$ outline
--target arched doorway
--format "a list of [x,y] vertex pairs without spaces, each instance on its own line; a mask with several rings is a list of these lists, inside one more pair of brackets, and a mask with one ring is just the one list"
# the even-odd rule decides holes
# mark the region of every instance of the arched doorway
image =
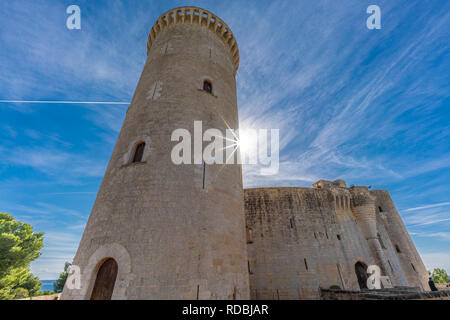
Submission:
[[358,281],[360,289],[367,289],[367,265],[366,265],[363,263],[358,261],[355,265],[355,271]]
[[91,300],[111,300],[117,276],[118,270],[118,266],[116,260],[109,258],[103,262],[98,271],[91,297]]

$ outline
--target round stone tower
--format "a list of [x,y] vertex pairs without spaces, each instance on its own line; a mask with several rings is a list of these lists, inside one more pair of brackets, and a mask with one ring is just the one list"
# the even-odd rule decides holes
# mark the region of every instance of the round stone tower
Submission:
[[[215,15],[203,9],[192,7],[181,7],[169,11],[160,16],[150,31],[147,48],[148,57],[112,155],[73,263],[81,269],[81,287],[76,289],[76,281],[68,281],[62,295],[62,299],[249,299],[249,288],[241,166],[237,164],[209,164],[192,158],[192,164],[175,164],[171,157],[172,149],[179,141],[171,135],[177,129],[186,129],[192,136],[191,146],[202,140],[202,131],[212,128],[220,130],[224,136],[227,128],[238,129],[238,117],[235,76],[239,65],[238,45],[229,27]],[[202,130],[197,129],[201,120]],[[200,142],[200,147],[205,146],[206,142]]]
[[378,237],[378,232],[376,216],[375,201],[375,197],[371,195],[367,187],[361,186],[349,188],[352,196],[352,211],[353,211],[357,222],[360,227],[362,232],[368,243],[370,249],[375,258],[376,263],[381,269],[382,275],[387,275],[392,279],[392,274],[387,262],[385,255]]

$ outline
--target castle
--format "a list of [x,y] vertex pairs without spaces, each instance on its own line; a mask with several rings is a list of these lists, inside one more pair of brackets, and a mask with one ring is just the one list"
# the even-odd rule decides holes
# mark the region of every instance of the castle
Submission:
[[370,190],[362,186],[347,188],[345,182],[341,180],[332,182],[321,180],[314,184],[312,188],[265,188],[245,190],[245,203],[251,296],[252,299],[315,299],[319,297],[318,288],[328,289],[333,286],[354,291],[367,288],[367,266],[372,265],[380,266],[382,274],[388,276],[393,286],[408,287],[418,287],[422,290],[428,290],[428,275],[424,265],[387,191],[383,190]]
[[160,16],[151,29],[148,39],[148,58],[130,105],[73,263],[81,269],[81,286],[77,288],[64,287],[61,299],[319,299],[319,289],[335,286],[345,290],[360,290],[366,286],[367,266],[376,264],[394,286],[410,286],[427,290],[427,272],[388,193],[381,190],[370,191],[367,187],[347,187],[344,181],[319,181],[310,188],[277,188],[243,189],[241,165],[235,164],[208,164],[176,165],[171,161],[172,133],[178,128],[192,129],[195,121],[202,121],[204,128],[216,128],[223,132],[228,128],[239,128],[235,78],[239,63],[238,45],[230,28],[219,18],[210,12],[196,7],[181,7],[169,11]]

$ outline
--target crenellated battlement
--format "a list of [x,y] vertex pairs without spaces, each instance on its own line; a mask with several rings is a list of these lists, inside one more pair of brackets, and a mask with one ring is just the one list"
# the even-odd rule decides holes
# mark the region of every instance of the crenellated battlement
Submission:
[[197,7],[185,6],[187,7],[179,7],[166,12],[159,17],[153,26],[148,37],[147,48],[147,55],[150,55],[150,49],[154,40],[160,32],[170,25],[183,23],[194,24],[198,24],[207,28],[219,36],[228,47],[235,67],[234,72],[235,76],[239,66],[239,51],[237,42],[231,30],[226,23],[215,15],[208,11]]

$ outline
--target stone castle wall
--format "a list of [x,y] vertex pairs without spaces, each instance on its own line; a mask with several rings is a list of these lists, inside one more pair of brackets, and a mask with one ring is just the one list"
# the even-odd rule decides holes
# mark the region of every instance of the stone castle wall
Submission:
[[389,238],[389,245],[388,252],[390,257],[397,257],[398,265],[395,267],[403,269],[407,283],[411,286],[417,286],[424,290],[429,290],[428,281],[428,273],[416,248],[388,192],[384,190],[375,190],[370,192],[376,197],[376,206],[378,213],[378,224],[381,229],[384,229]]
[[[356,194],[355,188],[334,185],[328,188],[265,188],[245,190],[245,204],[247,228],[247,243],[249,255],[250,290],[252,299],[318,299],[320,295],[319,288],[327,289],[335,285],[344,290],[361,290],[355,271],[355,263],[361,262],[366,266],[376,264],[382,268],[382,274],[389,276],[394,286],[425,286],[420,280],[427,274],[419,257],[408,247],[410,239],[406,231],[399,226],[389,225],[391,221],[402,222],[386,191],[371,191],[361,189],[365,197]],[[408,258],[415,264],[416,270],[405,268]],[[403,249],[402,254],[397,253],[394,246],[398,243]],[[361,213],[361,203],[370,214]],[[375,198],[370,207],[366,202],[370,199]],[[382,216],[375,204],[383,209]],[[375,240],[371,235],[375,231]],[[373,226],[377,228],[370,231]]]

